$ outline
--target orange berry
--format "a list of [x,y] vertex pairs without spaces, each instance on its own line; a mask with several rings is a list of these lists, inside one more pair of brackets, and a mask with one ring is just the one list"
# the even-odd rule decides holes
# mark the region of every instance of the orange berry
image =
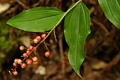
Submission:
[[33,57],[32,58],[32,59],[34,62],[38,60],[39,59],[35,56]]
[[35,47],[31,46],[30,45],[29,50],[33,50],[34,48]]
[[50,55],[50,52],[47,51],[47,53],[46,51],[44,55],[47,57],[51,56]]
[[21,68],[26,68],[26,64],[24,63],[22,63],[21,66]]
[[28,64],[32,64],[33,61],[30,59],[26,59],[26,63]]
[[15,67],[17,67],[17,63],[14,62],[13,65]]
[[42,39],[40,38],[42,37],[38,36],[34,39],[37,39],[39,41]]
[[17,63],[20,64],[22,63],[22,60],[20,59],[19,58]]
[[38,64],[38,61],[34,61],[33,64],[36,64],[34,65]]
[[37,43],[40,41],[35,38],[33,41],[33,43],[37,44]]
[[46,37],[46,34],[42,34],[41,37],[44,38]]
[[17,57],[14,61],[14,63],[18,63],[18,59]]
[[18,75],[18,73],[15,69],[12,73],[14,76]]
[[18,47],[21,49],[19,50],[24,50],[26,48],[23,46]]
[[23,57],[28,57],[28,54],[27,53],[23,53],[22,56]]
[[27,55],[30,55],[32,53],[28,50],[26,51]]

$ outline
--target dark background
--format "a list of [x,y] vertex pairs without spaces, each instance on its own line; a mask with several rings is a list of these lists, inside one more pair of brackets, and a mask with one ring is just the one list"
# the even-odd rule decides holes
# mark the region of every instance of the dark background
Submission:
[[[12,69],[12,64],[14,59],[20,57],[21,53],[22,54],[18,47],[21,45],[29,45],[29,39],[34,39],[37,35],[41,35],[41,33],[35,33],[22,31],[9,26],[5,24],[8,19],[27,9],[35,7],[42,6],[56,7],[64,11],[66,11],[71,4],[77,1],[78,0],[0,0],[0,4],[4,5],[2,4],[8,3],[10,7],[4,11],[3,10],[0,14],[0,80],[120,80],[120,41],[119,43],[120,37],[120,30],[116,28],[113,24],[108,21],[105,16],[99,5],[97,0],[83,0],[83,1],[89,9],[91,18],[91,24],[90,29],[91,27],[91,33],[87,38],[85,42],[85,50],[86,56],[85,60],[82,65],[80,71],[83,78],[79,78],[71,67],[68,61],[67,54],[69,48],[66,43],[64,38],[63,31],[63,21],[55,30],[57,41],[55,41],[54,34],[54,33],[51,34],[46,41],[46,43],[51,52],[50,58],[46,58],[44,55],[45,48],[43,44],[38,47],[37,51],[37,55],[39,58],[39,64],[37,65],[29,65],[24,69],[19,69],[18,67],[18,72],[19,72],[18,76],[9,75],[8,71]],[[38,68],[39,67],[43,67],[39,70],[45,72],[44,76],[43,74],[35,73]],[[1,10],[4,7],[0,7]]]

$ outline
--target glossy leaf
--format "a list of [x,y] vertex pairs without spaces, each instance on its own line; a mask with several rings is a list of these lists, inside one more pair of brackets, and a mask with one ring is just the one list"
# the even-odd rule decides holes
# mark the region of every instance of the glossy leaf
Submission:
[[58,25],[62,19],[61,19],[64,13],[65,12],[63,12],[60,10],[55,8],[43,7],[36,7],[38,8],[33,8],[25,11],[15,16],[8,20],[7,24],[8,24],[16,28],[27,31],[36,32],[42,32],[47,31]]
[[83,62],[85,57],[84,48],[84,43],[86,39],[86,38],[90,32],[90,17],[89,12],[86,6],[81,2],[78,5],[68,13],[65,18],[64,29],[64,33],[66,41],[69,47],[68,57],[69,61],[76,73],[80,76],[80,67],[82,63]]
[[105,14],[105,15],[108,19],[109,20],[118,28],[120,28],[120,0],[98,0],[101,7]]

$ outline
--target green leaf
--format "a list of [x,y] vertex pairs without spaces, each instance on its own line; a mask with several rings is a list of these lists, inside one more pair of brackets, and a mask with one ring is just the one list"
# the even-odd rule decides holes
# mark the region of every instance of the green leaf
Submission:
[[108,19],[110,21],[118,28],[120,29],[120,0],[98,0],[101,7],[105,14],[105,15]]
[[8,20],[7,24],[8,24],[16,28],[27,31],[34,32],[42,32],[47,31],[58,25],[61,21],[62,19],[62,17],[64,14],[65,13],[60,10],[55,8],[43,7],[36,7],[38,8],[33,8],[25,11],[15,16]]
[[88,10],[86,6],[81,2],[77,5],[77,6],[68,13],[65,18],[64,29],[64,33],[66,41],[69,47],[68,58],[71,65],[77,74],[81,77],[80,72],[80,67],[82,63],[83,62],[85,57],[84,50],[84,43],[86,39],[86,38],[90,32],[90,15]]

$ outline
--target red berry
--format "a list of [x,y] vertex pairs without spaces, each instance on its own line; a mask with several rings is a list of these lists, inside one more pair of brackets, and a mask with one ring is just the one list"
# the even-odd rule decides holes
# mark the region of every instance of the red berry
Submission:
[[14,62],[13,65],[15,67],[17,67],[17,63]]
[[19,50],[24,50],[26,48],[23,46],[18,47],[21,49]]
[[44,38],[46,37],[46,34],[42,34],[41,37]]
[[26,59],[26,63],[28,64],[32,64],[33,61],[30,59]]
[[38,60],[38,59],[35,55],[32,59],[34,62]]
[[40,38],[42,37],[38,36],[34,39],[37,39],[39,41],[42,39]]
[[12,73],[14,76],[18,75],[18,73],[15,69]]
[[23,53],[22,56],[23,57],[28,57],[28,54],[27,53]]
[[51,56],[50,55],[50,52],[47,51],[47,53],[46,51],[44,55],[47,57]]
[[26,68],[26,64],[24,63],[22,63],[21,66],[21,68]]

